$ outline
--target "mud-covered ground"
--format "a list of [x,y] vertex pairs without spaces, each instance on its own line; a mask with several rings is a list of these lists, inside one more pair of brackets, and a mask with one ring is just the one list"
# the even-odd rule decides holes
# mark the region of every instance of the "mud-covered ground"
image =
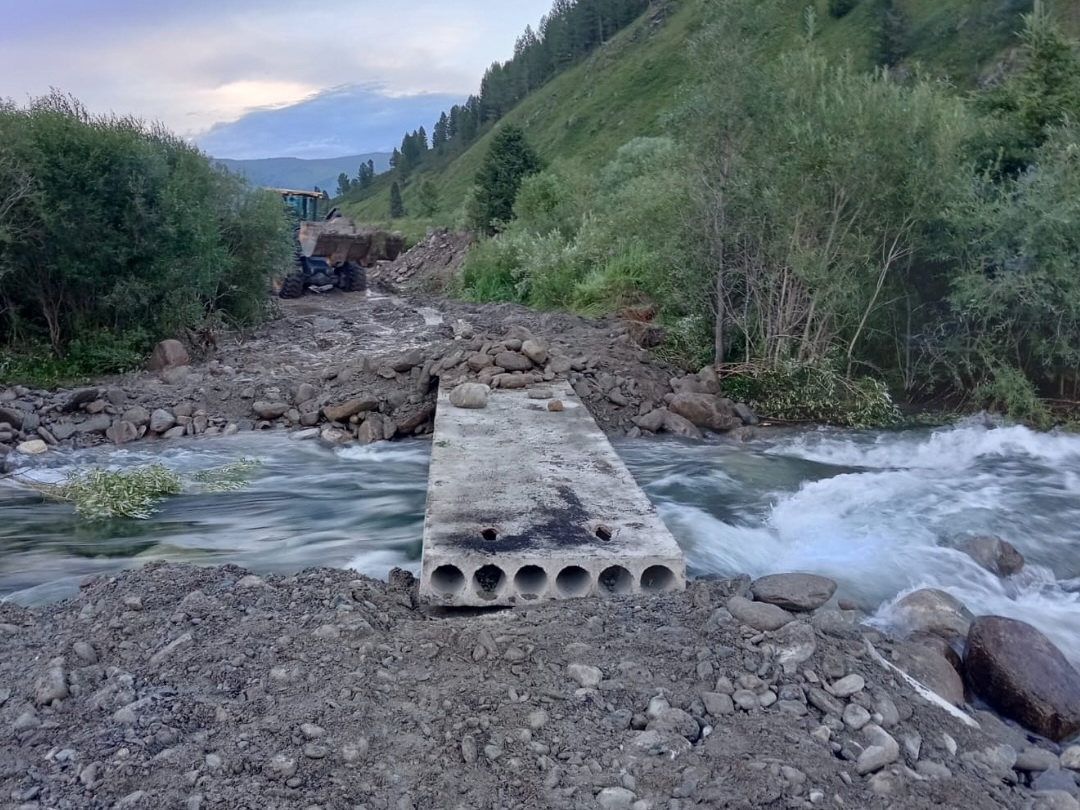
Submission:
[[[0,603],[0,806],[18,808],[180,808],[192,810],[527,808],[971,808],[1067,807],[1061,794],[1038,794],[1022,784],[1032,776],[1011,766],[1027,741],[989,715],[979,715],[989,733],[971,730],[911,692],[864,652],[867,637],[887,655],[889,644],[836,611],[820,611],[772,634],[741,627],[723,607],[732,594],[745,591],[746,581],[694,582],[685,593],[565,602],[482,613],[441,613],[417,606],[410,576],[391,576],[389,585],[339,570],[309,570],[295,577],[254,577],[239,568],[157,565],[87,582],[74,600],[30,610]],[[877,744],[880,767],[862,753]]]

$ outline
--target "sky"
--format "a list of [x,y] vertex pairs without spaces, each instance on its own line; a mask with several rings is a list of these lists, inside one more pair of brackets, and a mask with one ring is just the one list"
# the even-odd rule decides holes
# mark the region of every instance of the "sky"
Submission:
[[550,9],[552,0],[340,0],[334,3],[289,0],[34,0],[0,0],[0,96],[21,103],[55,88],[75,96],[94,112],[114,112],[162,123],[218,158],[327,157],[391,150],[406,132],[424,124],[429,131],[439,112],[475,93],[488,65],[510,58],[516,38]]

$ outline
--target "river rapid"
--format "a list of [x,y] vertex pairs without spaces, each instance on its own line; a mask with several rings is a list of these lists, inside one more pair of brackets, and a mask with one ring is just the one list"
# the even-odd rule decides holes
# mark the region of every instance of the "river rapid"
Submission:
[[[930,585],[948,590],[977,614],[992,613],[1024,619],[1046,632],[1075,663],[1080,663],[1080,436],[1046,434],[972,421],[955,427],[888,432],[835,430],[763,431],[760,438],[740,443],[719,436],[701,443],[668,438],[616,442],[617,449],[685,551],[690,574],[807,571],[829,575],[841,584],[840,592],[887,626],[893,601],[913,588]],[[260,572],[293,572],[314,566],[348,567],[381,578],[394,566],[418,570],[430,445],[422,441],[334,448],[274,432],[45,455],[29,459],[17,475],[52,483],[87,465],[128,467],[160,462],[186,476],[244,458],[260,461],[241,491],[202,492],[197,485],[165,502],[150,520],[85,521],[67,504],[51,502],[11,478],[0,482],[0,598],[36,605],[71,595],[85,575],[107,573],[155,559],[184,560],[201,564],[235,563]],[[1004,580],[988,573],[954,547],[968,536],[993,533],[1014,544],[1028,559],[1024,572]]]

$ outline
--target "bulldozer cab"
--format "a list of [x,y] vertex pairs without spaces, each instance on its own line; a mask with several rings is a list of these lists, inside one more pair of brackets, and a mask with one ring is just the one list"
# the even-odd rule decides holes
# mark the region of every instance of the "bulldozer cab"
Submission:
[[319,203],[324,196],[322,191],[309,191],[285,189],[272,189],[281,195],[284,203],[291,216],[300,222],[309,222],[317,220]]

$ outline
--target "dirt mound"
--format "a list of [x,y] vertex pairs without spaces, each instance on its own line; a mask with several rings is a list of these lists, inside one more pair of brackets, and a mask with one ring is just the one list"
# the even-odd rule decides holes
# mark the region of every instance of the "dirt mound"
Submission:
[[437,293],[447,290],[459,274],[464,264],[467,252],[476,238],[470,233],[449,231],[445,229],[439,229],[428,235],[425,239],[390,263],[381,265],[369,276],[376,282],[391,290]]
[[740,625],[725,608],[733,594],[748,594],[749,579],[691,583],[685,593],[551,603],[498,612],[441,614],[417,608],[412,577],[397,571],[386,584],[339,570],[308,570],[295,577],[257,577],[240,568],[152,564],[140,570],[89,581],[74,600],[31,610],[0,603],[0,729],[0,793],[11,807],[36,808],[422,810],[461,808],[674,808],[945,807],[963,809],[1032,806],[1032,794],[996,739],[972,730],[919,698],[866,655],[864,631],[836,610],[803,615],[779,631],[764,633]]

